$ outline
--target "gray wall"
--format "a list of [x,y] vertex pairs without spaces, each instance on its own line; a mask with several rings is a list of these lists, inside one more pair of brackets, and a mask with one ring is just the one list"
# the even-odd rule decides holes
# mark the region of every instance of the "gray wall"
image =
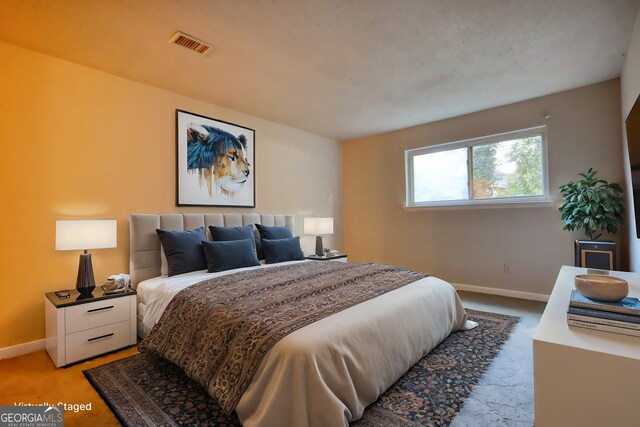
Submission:
[[[565,231],[557,209],[561,203],[558,186],[578,178],[577,173],[593,167],[600,172],[599,177],[612,181],[623,183],[619,79],[597,84],[531,100],[385,134],[345,142],[343,146],[344,208],[344,244],[350,260],[383,262],[397,264],[438,276],[451,282],[538,294],[549,294],[562,264],[573,264],[573,240],[583,235]],[[475,208],[403,210],[405,189],[404,172],[404,151],[408,149],[529,128],[547,124],[549,175],[550,189],[554,204],[541,207],[513,207],[486,209]],[[626,234],[624,230],[614,238],[619,244]],[[503,273],[504,263],[510,264],[511,273]]]

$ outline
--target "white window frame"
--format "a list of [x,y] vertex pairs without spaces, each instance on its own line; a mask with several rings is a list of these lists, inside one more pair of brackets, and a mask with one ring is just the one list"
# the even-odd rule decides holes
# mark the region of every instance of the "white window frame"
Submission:
[[[407,150],[405,152],[405,208],[441,207],[454,206],[485,206],[506,207],[512,205],[521,205],[543,203],[550,203],[549,189],[546,126],[540,126],[526,129],[470,139]],[[482,145],[529,137],[541,136],[542,165],[543,195],[475,199],[471,198],[473,193],[472,147]],[[414,195],[413,168],[413,160],[415,156],[463,148],[467,148],[467,161],[468,175],[467,184],[469,199],[422,202],[416,202],[412,199]]]

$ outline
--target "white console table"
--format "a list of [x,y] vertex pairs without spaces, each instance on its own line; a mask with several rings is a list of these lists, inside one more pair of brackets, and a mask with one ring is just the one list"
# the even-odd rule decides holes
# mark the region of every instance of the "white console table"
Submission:
[[[566,317],[571,291],[574,287],[574,275],[586,273],[588,269],[562,266],[549,301],[533,338],[535,410],[535,427],[597,426],[640,427],[640,338],[568,326]],[[611,275],[623,278],[628,281],[630,288],[629,296],[640,297],[640,274],[612,271]]]

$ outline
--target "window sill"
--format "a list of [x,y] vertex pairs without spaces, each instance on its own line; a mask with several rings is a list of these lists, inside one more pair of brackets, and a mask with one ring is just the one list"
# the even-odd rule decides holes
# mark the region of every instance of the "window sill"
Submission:
[[477,201],[471,202],[467,201],[445,202],[408,206],[402,206],[403,211],[437,210],[449,210],[472,209],[493,209],[516,208],[527,208],[550,207],[555,207],[555,201],[548,199],[543,199],[539,200],[517,201],[492,201]]

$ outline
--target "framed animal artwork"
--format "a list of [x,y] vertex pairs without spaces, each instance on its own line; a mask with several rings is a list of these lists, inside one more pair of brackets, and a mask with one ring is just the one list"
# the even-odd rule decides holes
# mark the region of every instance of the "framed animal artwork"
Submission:
[[177,206],[255,207],[255,131],[249,128],[180,110],[176,110],[177,168]]

